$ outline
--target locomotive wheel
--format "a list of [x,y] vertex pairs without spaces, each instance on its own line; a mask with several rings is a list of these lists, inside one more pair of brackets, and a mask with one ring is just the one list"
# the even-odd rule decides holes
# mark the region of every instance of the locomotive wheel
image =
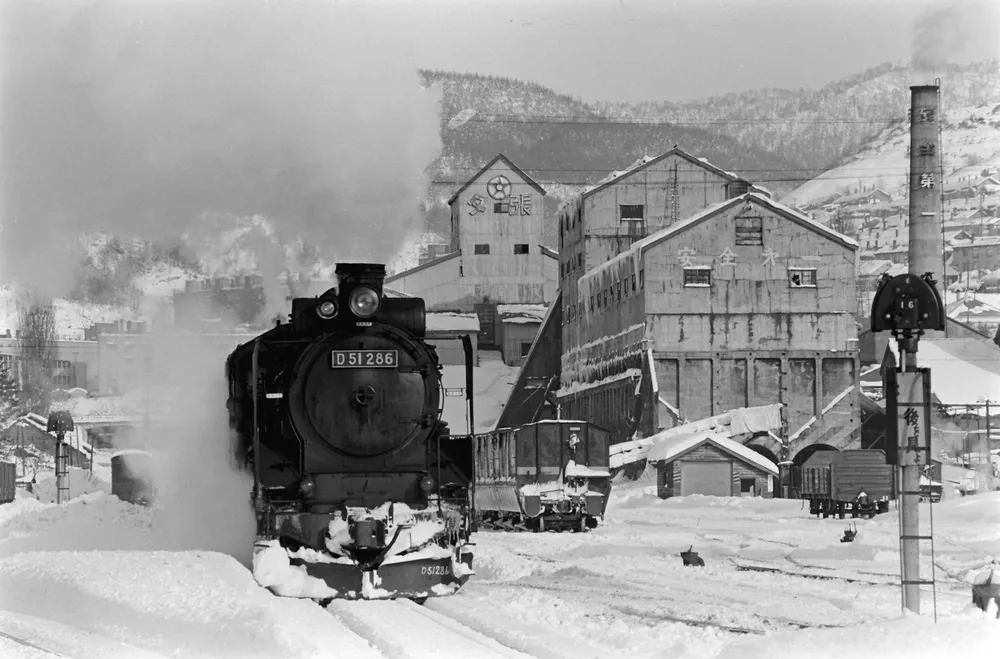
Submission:
[[544,532],[545,530],[545,526],[544,517],[540,515],[538,518],[538,524],[537,528],[538,532]]

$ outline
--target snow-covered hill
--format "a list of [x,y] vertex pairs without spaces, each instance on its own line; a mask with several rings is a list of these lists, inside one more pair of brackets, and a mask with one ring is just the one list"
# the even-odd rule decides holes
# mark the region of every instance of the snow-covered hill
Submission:
[[[909,166],[909,124],[904,121],[892,125],[867,144],[845,164],[830,170],[797,188],[782,198],[783,203],[804,208],[837,193],[848,194],[878,188],[905,199],[906,176]],[[969,181],[979,181],[984,168],[996,173],[1000,165],[1000,98],[987,103],[972,107],[944,108],[946,117],[941,138],[944,155],[945,186],[957,185]]]

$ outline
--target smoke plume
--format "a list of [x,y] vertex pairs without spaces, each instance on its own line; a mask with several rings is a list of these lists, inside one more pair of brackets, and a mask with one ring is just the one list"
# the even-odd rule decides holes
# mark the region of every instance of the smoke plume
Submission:
[[199,223],[204,212],[267,216],[273,222],[281,245],[298,238],[318,247],[324,259],[387,260],[403,246],[427,189],[426,168],[440,151],[440,90],[422,89],[410,53],[397,34],[365,12],[365,3],[263,0],[162,1],[92,0],[0,0],[3,100],[1,278],[28,282],[55,296],[71,287],[80,232],[99,231],[160,241],[176,239]]
[[[992,30],[996,30],[996,7],[993,0],[953,0],[945,5],[926,9],[915,21],[912,42],[911,67],[914,73],[924,76],[941,73],[948,64],[955,62],[973,46],[970,41],[980,38],[983,22],[993,23]],[[996,41],[996,35],[987,34],[986,38]]]

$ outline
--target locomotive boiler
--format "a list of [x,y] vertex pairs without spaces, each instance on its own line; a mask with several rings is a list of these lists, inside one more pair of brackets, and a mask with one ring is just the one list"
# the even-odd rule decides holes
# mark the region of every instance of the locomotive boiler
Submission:
[[[278,595],[313,599],[325,604],[334,599],[423,599],[455,593],[472,575],[470,541],[472,531],[473,445],[471,436],[453,435],[442,419],[441,367],[434,347],[425,340],[425,304],[421,298],[386,298],[383,288],[385,269],[382,264],[344,263],[336,265],[337,286],[314,298],[293,298],[290,319],[236,348],[227,359],[228,405],[236,456],[254,475],[252,498],[258,521],[253,566],[255,580]],[[465,336],[467,391],[471,396],[471,341]]]

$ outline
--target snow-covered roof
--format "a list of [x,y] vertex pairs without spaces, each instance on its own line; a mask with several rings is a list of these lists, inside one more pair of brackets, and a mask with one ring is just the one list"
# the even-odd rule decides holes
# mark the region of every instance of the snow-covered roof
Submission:
[[723,451],[731,454],[746,462],[750,463],[773,475],[778,475],[778,468],[775,464],[759,453],[723,435],[708,431],[697,431],[687,435],[681,435],[659,439],[654,434],[650,439],[653,443],[647,455],[647,461],[652,462],[669,462],[694,449],[706,443],[710,443]]
[[479,317],[475,314],[446,312],[428,312],[426,315],[426,331],[443,332],[449,331],[479,333],[480,329]]
[[[518,368],[504,365],[498,351],[480,350],[480,365],[473,368],[473,396],[475,427],[474,432],[481,433],[491,431],[495,426],[517,377]],[[442,371],[442,382],[445,392],[442,417],[449,425],[452,434],[465,434],[469,432],[467,409],[465,365],[444,365]]]
[[502,323],[541,323],[550,305],[534,304],[501,304],[497,306],[497,313],[500,317]]
[[[931,392],[945,405],[960,405],[974,404],[985,396],[995,400],[1000,394],[1000,347],[989,341],[972,338],[947,338],[943,339],[923,339],[919,341],[917,356],[917,366],[931,368]],[[898,362],[896,341],[890,340],[888,344]]]

